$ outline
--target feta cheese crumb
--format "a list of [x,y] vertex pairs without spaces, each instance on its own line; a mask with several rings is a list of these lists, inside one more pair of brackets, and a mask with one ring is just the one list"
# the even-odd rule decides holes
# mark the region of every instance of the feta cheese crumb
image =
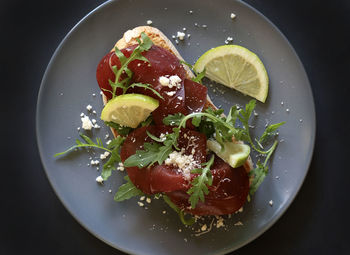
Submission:
[[112,140],[108,140],[106,143],[107,145],[110,144]]
[[183,148],[180,152],[176,151],[171,152],[165,162],[166,165],[173,165],[178,167],[180,172],[181,172],[185,179],[188,180],[190,179],[190,171],[199,166],[198,162],[194,161],[193,155],[186,155],[184,154],[185,150]]
[[86,108],[89,112],[90,111],[92,110],[92,106],[90,104],[86,106]]
[[269,203],[270,206],[273,206],[273,200],[270,200]]
[[243,226],[243,223],[240,221],[238,221],[238,222],[233,225],[235,226]]
[[111,153],[107,151],[105,152],[104,153],[100,155],[100,159],[102,160],[107,158],[110,154]]
[[93,166],[94,165],[99,165],[99,161],[97,160],[91,160],[90,164]]
[[153,23],[152,20],[147,20],[147,25],[151,25]]
[[145,204],[141,202],[137,202],[140,207],[143,207],[144,205]]
[[206,231],[207,229],[207,225],[205,224],[201,227],[201,231]]
[[161,212],[164,214],[166,214],[166,211],[164,210]]
[[223,218],[219,216],[216,223],[216,228],[224,227],[225,226],[224,221],[224,219]]
[[151,199],[150,198],[146,198],[146,202],[149,203],[151,203]]
[[117,170],[122,171],[124,171],[124,166],[122,162],[119,162],[117,169]]
[[97,182],[101,184],[103,184],[103,178],[100,176],[99,175],[96,179],[96,183]]
[[93,125],[89,117],[87,116],[85,116],[81,118],[82,124],[82,128],[85,130],[91,130],[93,126]]
[[93,119],[91,120],[93,124],[96,124],[97,120],[96,122],[96,119]]
[[82,113],[81,112],[80,117],[84,117],[84,115],[86,114]]
[[133,38],[135,38],[139,37],[140,33],[136,30],[132,29],[134,30],[129,30],[124,33],[124,38],[126,43],[130,42]]
[[176,93],[176,91],[169,91],[171,92],[167,92],[165,93],[169,96],[174,96]]
[[176,75],[173,75],[169,77],[165,76],[160,76],[158,80],[159,80],[159,82],[162,86],[166,86],[170,88],[176,87],[177,89],[181,88],[181,81],[182,81],[180,77]]
[[184,32],[178,31],[177,34],[177,38],[182,41],[182,39],[183,41],[186,34]]
[[109,189],[109,193],[112,193],[112,191],[113,190]]
[[236,18],[236,16],[233,12],[232,14],[231,12],[230,17],[232,20]]
[[141,201],[145,200],[145,196],[141,196],[140,199]]

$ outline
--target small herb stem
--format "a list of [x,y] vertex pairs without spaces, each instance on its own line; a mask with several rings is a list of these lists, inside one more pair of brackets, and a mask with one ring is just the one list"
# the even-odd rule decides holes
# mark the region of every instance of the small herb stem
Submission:
[[277,147],[278,141],[279,140],[275,140],[275,141],[271,147],[267,152],[266,150],[267,155],[264,162],[264,167],[265,167],[269,159],[273,153],[276,147]]
[[77,148],[84,147],[93,147],[101,149],[109,152],[112,153],[112,151],[104,147],[98,146],[99,145],[85,144],[80,144],[82,145],[77,145],[73,146],[65,151],[60,153],[55,154],[54,157],[56,157],[64,154],[68,152]]

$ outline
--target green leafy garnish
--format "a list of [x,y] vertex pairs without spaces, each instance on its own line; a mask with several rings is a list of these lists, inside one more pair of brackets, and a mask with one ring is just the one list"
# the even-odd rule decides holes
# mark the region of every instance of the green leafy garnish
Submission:
[[138,168],[149,167],[153,165],[154,163],[158,162],[158,164],[162,164],[163,162],[169,155],[173,151],[173,147],[177,148],[177,140],[179,133],[179,128],[173,128],[174,133],[166,134],[164,137],[164,139],[158,138],[149,133],[148,134],[152,139],[157,141],[152,143],[144,143],[144,150],[137,150],[136,153],[125,160],[124,165],[126,167],[130,167],[137,166]]
[[129,134],[132,129],[132,128],[124,126],[121,126],[121,125],[114,122],[109,122],[105,121],[105,124],[110,127],[114,128],[117,132],[119,134],[125,136]]
[[120,157],[119,152],[120,147],[124,141],[125,138],[118,136],[114,139],[105,147],[102,142],[101,138],[96,138],[96,143],[92,141],[89,137],[83,134],[79,134],[85,142],[85,143],[80,141],[79,139],[76,139],[76,144],[65,151],[60,153],[55,154],[54,157],[60,156],[65,154],[77,148],[86,147],[90,148],[91,147],[97,148],[103,150],[104,150],[110,153],[108,161],[103,165],[103,169],[101,175],[104,180],[107,180],[110,175],[111,175],[112,171],[116,169],[115,164],[121,161]]
[[265,160],[263,164],[258,161],[256,165],[256,168],[252,169],[249,173],[250,177],[253,177],[252,182],[250,186],[249,194],[252,195],[254,194],[263,181],[266,176],[268,172],[268,168],[267,163],[269,159],[274,151],[278,143],[278,141],[276,140],[269,150],[269,151],[266,156]]
[[101,149],[109,152],[112,153],[112,151],[104,146],[101,139],[99,138],[96,139],[96,143],[92,141],[89,137],[83,134],[80,134],[81,137],[86,143],[81,142],[79,139],[76,139],[76,145],[73,146],[62,152],[58,153],[55,154],[54,157],[60,156],[65,154],[77,148],[86,147],[93,147]]
[[192,186],[187,192],[190,196],[189,200],[192,208],[195,208],[199,200],[200,199],[203,203],[205,200],[204,195],[206,195],[209,193],[208,186],[211,186],[213,180],[212,175],[210,169],[214,161],[214,155],[212,155],[211,159],[207,162],[203,164],[204,168],[202,168],[194,169],[190,172],[194,174],[199,174],[199,176],[195,177],[191,183]]
[[120,148],[123,143],[125,139],[126,138],[120,137],[122,136],[118,136],[110,142],[107,147],[107,148],[111,150],[111,153],[109,158],[107,162],[103,165],[103,169],[101,175],[104,180],[107,180],[111,175],[113,170],[116,170],[116,163],[122,162],[121,161],[121,160],[119,152]]
[[183,60],[180,60],[180,64],[181,63],[189,67],[191,71],[195,74],[195,77],[191,79],[191,80],[196,82],[202,84],[202,80],[205,76],[205,68],[202,72],[198,73],[194,70],[193,66],[187,62]]
[[171,114],[166,117],[163,119],[163,123],[166,125],[174,126],[178,126],[183,118],[186,116],[181,113],[177,113],[173,115],[171,115]]
[[114,197],[114,199],[116,202],[120,202],[126,200],[127,200],[135,196],[141,196],[145,194],[140,190],[133,184],[128,176],[125,176],[124,179],[125,180],[128,182],[120,186],[117,192]]
[[134,83],[132,84],[129,86],[128,86],[127,90],[131,88],[138,87],[150,90],[156,95],[160,98],[164,100],[164,99],[160,94],[160,93],[151,87],[152,85],[150,84],[138,83]]
[[166,203],[177,213],[178,213],[179,217],[181,221],[184,225],[193,225],[195,222],[195,218],[191,216],[186,219],[183,211],[179,208],[172,202],[168,196],[164,195],[163,194],[163,198]]
[[[112,69],[115,75],[115,79],[114,82],[110,80],[109,81],[110,86],[112,87],[112,91],[110,91],[112,94],[112,98],[116,97],[116,92],[117,88],[121,88],[124,95],[129,87],[130,82],[133,74],[131,70],[128,68],[128,64],[132,61],[136,60],[140,60],[145,62],[149,62],[141,53],[150,49],[153,44],[152,40],[143,32],[141,34],[141,40],[136,38],[139,44],[128,58],[115,46],[115,53],[120,61],[121,65],[120,69],[117,68],[117,66],[112,66]],[[120,80],[121,76],[123,73],[127,75],[127,78]],[[145,88],[151,89],[145,84]]]

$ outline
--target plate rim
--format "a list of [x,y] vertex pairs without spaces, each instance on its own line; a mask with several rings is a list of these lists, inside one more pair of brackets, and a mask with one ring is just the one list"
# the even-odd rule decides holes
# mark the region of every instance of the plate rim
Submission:
[[[242,0],[230,0],[240,4],[254,12],[264,20],[279,34],[290,49],[295,57],[297,62],[301,67],[306,79],[308,90],[312,99],[311,106],[312,104],[311,110],[313,119],[310,121],[311,127],[311,148],[306,158],[307,163],[305,166],[306,170],[303,172],[301,180],[291,194],[290,198],[285,204],[277,215],[258,231],[257,231],[248,238],[240,242],[236,245],[228,248],[227,247],[217,251],[215,254],[222,255],[237,250],[253,241],[263,234],[275,224],[286,212],[297,196],[306,179],[312,160],[315,146],[316,134],[316,118],[315,103],[311,84],[304,66],[297,53],[285,35],[281,32],[279,28],[257,9]],[[126,1],[124,0],[108,0],[90,11],[73,26],[60,42],[54,52],[49,61],[40,84],[36,105],[36,115],[35,119],[36,141],[39,153],[41,162],[46,176],[55,194],[64,207],[75,220],[86,230],[91,234],[108,245],[125,253],[136,255],[142,254],[133,252],[129,249],[120,247],[114,243],[107,240],[93,230],[80,220],[78,216],[72,211],[70,209],[66,202],[59,196],[56,185],[50,177],[45,163],[43,159],[43,146],[40,141],[39,134],[40,129],[39,124],[40,120],[39,113],[41,103],[43,96],[43,88],[52,65],[62,47],[63,47],[68,38],[77,30],[80,25],[87,21],[92,14],[100,12],[107,6],[115,2]]]

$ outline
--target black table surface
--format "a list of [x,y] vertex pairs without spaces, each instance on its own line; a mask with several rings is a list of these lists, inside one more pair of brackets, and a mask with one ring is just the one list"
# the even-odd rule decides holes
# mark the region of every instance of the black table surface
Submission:
[[[56,196],[48,181],[41,164],[36,143],[35,124],[35,116],[36,102],[41,80],[47,65],[56,47],[73,26],[91,10],[101,4],[103,0],[46,1],[42,0],[3,0],[0,5],[1,57],[1,135],[1,197],[0,254],[124,254],[99,240],[83,228],[67,211]],[[254,241],[234,253],[239,254],[350,254],[349,225],[349,152],[349,112],[348,108],[350,88],[350,1],[281,0],[246,0],[246,2],[260,11],[278,27],[291,42],[303,63],[311,83],[315,101],[317,116],[317,133],[313,158],[308,175],[298,195],[288,210],[274,226]]]

